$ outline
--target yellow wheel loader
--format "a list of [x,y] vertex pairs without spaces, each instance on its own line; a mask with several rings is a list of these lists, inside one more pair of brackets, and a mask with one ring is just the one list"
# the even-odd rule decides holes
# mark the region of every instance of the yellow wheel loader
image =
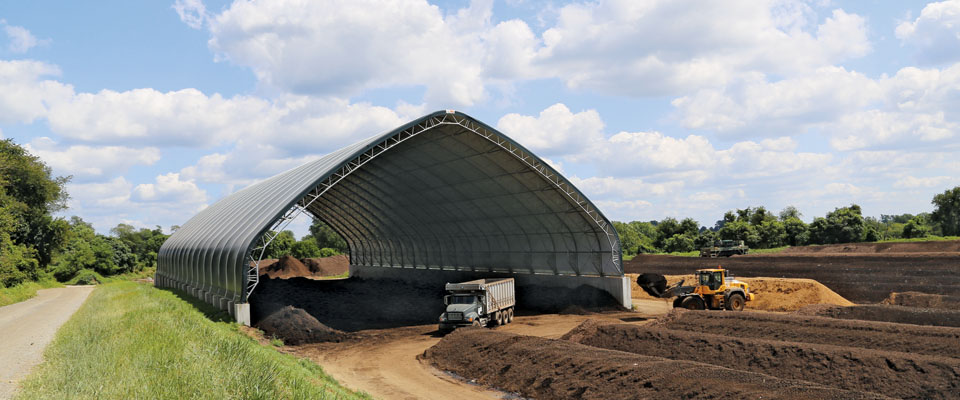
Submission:
[[754,300],[755,296],[751,292],[747,283],[734,279],[726,270],[718,266],[718,268],[700,269],[695,272],[695,285],[683,287],[684,279],[669,288],[663,275],[647,273],[641,274],[637,279],[638,285],[646,292],[652,296],[662,298],[676,297],[673,302],[674,308],[684,308],[694,310],[701,310],[708,309],[717,310],[724,309],[736,311],[743,311],[746,302]]

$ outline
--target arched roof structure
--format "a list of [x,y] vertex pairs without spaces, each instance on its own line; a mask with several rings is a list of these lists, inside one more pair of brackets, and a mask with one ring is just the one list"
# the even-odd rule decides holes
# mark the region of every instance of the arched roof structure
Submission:
[[610,221],[578,189],[545,162],[498,131],[460,112],[439,110],[389,132],[362,141],[238,191],[199,212],[166,240],[158,254],[157,285],[187,289],[224,310],[228,303],[245,303],[258,282],[257,266],[264,246],[296,215],[304,212],[327,223],[348,242],[351,265],[462,271],[583,276],[623,276],[619,238]]

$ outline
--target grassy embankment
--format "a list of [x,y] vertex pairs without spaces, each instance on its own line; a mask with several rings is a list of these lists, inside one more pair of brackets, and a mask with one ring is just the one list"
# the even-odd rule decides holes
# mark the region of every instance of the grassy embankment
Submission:
[[51,278],[41,280],[37,282],[30,281],[8,288],[0,288],[0,307],[26,300],[36,296],[38,290],[49,288],[63,287],[63,285]]
[[365,398],[365,394],[357,394],[342,387],[314,363],[278,352],[243,334],[227,315],[170,291],[156,289],[150,285],[126,281],[109,283],[98,287],[74,316],[58,331],[57,336],[45,352],[45,360],[23,383],[20,399],[49,398],[104,398],[109,399],[156,398],[174,399],[191,398],[228,398],[261,399],[287,398],[304,399]]

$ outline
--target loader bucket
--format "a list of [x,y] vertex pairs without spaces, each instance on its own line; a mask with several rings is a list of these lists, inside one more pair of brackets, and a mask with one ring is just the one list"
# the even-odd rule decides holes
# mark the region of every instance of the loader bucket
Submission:
[[645,292],[654,297],[663,297],[667,288],[667,280],[663,275],[651,273],[643,273],[638,276],[637,283]]

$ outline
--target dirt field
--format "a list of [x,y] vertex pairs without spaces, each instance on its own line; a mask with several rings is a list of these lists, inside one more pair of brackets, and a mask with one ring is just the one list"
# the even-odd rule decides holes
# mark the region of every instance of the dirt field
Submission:
[[678,310],[653,323],[664,328],[679,331],[715,334],[740,338],[750,338],[809,343],[890,351],[960,358],[960,329],[869,321],[843,320],[824,317],[774,313],[754,312],[731,313],[727,312],[686,312]]
[[955,241],[884,244],[855,244],[828,246],[813,246],[792,248],[780,253],[766,254],[755,254],[725,258],[678,257],[666,255],[640,255],[624,263],[625,273],[642,273],[646,272],[670,275],[688,274],[699,268],[715,267],[721,265],[730,270],[739,277],[768,277],[813,279],[825,285],[846,299],[856,303],[877,303],[889,297],[890,293],[911,291],[937,295],[960,296],[960,242]]
[[[289,336],[281,351],[314,360],[343,384],[381,398],[558,398],[959,398],[960,389],[960,328],[931,324],[950,325],[960,314],[953,305],[960,296],[960,254],[952,250],[957,241],[929,245],[911,243],[907,246],[823,246],[819,249],[791,249],[792,253],[713,259],[645,255],[625,264],[627,271],[664,273],[670,284],[697,268],[723,265],[749,284],[757,297],[744,312],[672,310],[669,300],[651,298],[634,285],[634,303],[638,312],[611,311],[610,299],[586,288],[559,291],[540,287],[518,289],[518,315],[512,324],[494,329],[461,329],[443,338],[436,330],[436,318],[443,310],[441,285],[383,280],[334,279],[322,280],[294,276],[312,267],[297,260],[282,260],[263,277],[252,299],[255,322],[269,335],[253,334],[266,344],[271,333]],[[847,300],[874,304],[886,299],[886,304],[856,305]]]
[[[752,293],[756,294],[756,299],[746,303],[746,309],[750,310],[773,311],[796,311],[808,306],[825,304],[843,306],[849,306],[853,304],[817,281],[808,279],[786,278],[736,278],[748,284]],[[636,282],[638,274],[627,274],[631,281],[631,294],[634,299],[660,301],[670,303],[673,299],[662,299],[651,296],[642,290]],[[668,285],[672,285],[682,280],[686,283],[695,282],[694,275],[666,275]]]
[[441,369],[525,396],[541,399],[564,399],[573,398],[596,399],[673,398],[709,399],[778,398],[800,399],[847,398],[882,398],[868,393],[847,391],[803,381],[783,379],[768,375],[688,361],[641,355],[589,346],[565,340],[557,340],[476,329],[466,329],[453,332],[423,354],[423,358]]
[[[865,391],[902,398],[951,398],[960,388],[960,359],[900,352],[797,342],[747,338],[667,329],[661,326],[640,326],[617,324],[604,324],[588,321],[564,337],[575,342],[600,348],[679,360],[696,361],[769,375],[784,379],[797,379],[836,388],[854,391]],[[742,324],[742,322],[728,319],[723,322]]]
[[[496,399],[509,397],[509,393],[469,383],[462,378],[435,368],[417,357],[442,339],[436,329],[435,324],[353,332],[351,339],[341,343],[319,343],[282,347],[281,351],[315,361],[340,382],[348,387],[364,391],[377,398],[392,399],[425,399],[430,398],[471,399]],[[592,319],[620,323],[643,323],[654,317],[624,312],[609,312],[600,314],[576,315],[563,315],[553,314],[517,316],[512,324],[490,330],[494,331],[553,338],[558,338],[588,319]]]
[[877,321],[924,325],[952,327],[960,327],[960,310],[954,309],[942,309],[898,306],[881,304],[882,305],[865,305],[849,307],[814,307],[800,310],[800,314],[815,315],[843,319]]

